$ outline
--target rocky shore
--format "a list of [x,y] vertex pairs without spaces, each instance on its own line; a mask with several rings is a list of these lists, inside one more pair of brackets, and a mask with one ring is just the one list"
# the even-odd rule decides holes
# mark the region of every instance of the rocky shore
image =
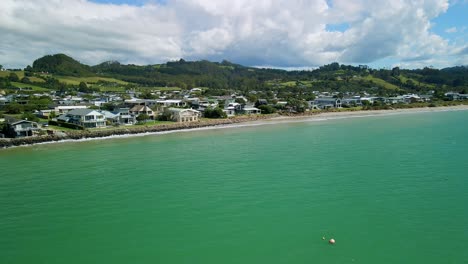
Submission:
[[69,131],[59,134],[22,138],[4,139],[0,139],[0,148],[7,148],[16,146],[27,145],[68,140],[75,140],[97,138],[103,138],[115,136],[173,131],[211,127],[233,125],[241,123],[259,123],[257,124],[268,123],[287,122],[295,120],[312,120],[316,118],[342,118],[362,116],[369,116],[418,112],[430,112],[449,111],[468,110],[468,105],[459,105],[455,106],[415,108],[380,110],[339,111],[333,111],[323,112],[311,111],[299,114],[285,114],[281,115],[277,114],[244,116],[225,119],[214,119],[202,120],[197,122],[165,124],[149,126],[138,126],[118,127],[111,129],[94,129]]
[[37,144],[40,143],[68,140],[74,140],[90,138],[101,138],[120,135],[126,135],[148,133],[182,130],[216,126],[227,125],[271,119],[280,115],[273,114],[271,115],[254,115],[250,116],[225,119],[220,119],[206,120],[195,122],[181,123],[165,124],[149,126],[141,126],[117,127],[114,129],[99,130],[99,129],[68,131],[61,135],[48,135],[22,138],[0,139],[0,148],[6,148],[16,146]]

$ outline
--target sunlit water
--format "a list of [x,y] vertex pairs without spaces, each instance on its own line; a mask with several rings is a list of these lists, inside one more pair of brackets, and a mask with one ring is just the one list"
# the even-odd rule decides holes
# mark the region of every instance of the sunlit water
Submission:
[[[0,263],[226,263],[468,263],[468,111],[425,113],[222,129],[97,141],[52,144],[0,150]],[[331,237],[336,240],[335,246],[326,243]]]

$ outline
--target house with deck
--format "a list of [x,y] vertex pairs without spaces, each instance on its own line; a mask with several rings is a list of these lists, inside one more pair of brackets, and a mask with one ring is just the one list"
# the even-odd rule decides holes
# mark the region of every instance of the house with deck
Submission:
[[59,121],[76,124],[82,126],[86,128],[99,128],[106,127],[106,119],[105,115],[96,110],[90,109],[76,109],[68,112],[58,117],[57,120]]
[[341,100],[340,98],[324,97],[319,97],[314,100],[314,104],[319,108],[321,109],[336,108],[340,108],[342,107]]
[[6,134],[9,137],[15,138],[22,137],[28,137],[37,135],[40,129],[38,123],[26,120],[19,120],[11,119],[7,121]]
[[133,115],[137,117],[142,114],[145,114],[149,116],[149,119],[154,120],[155,118],[155,112],[149,107],[145,105],[135,105],[129,110],[129,114]]
[[136,124],[136,116],[130,113],[130,109],[128,108],[117,108],[119,109],[115,109],[113,113],[117,115],[118,115],[118,123],[121,125],[131,125]]
[[201,114],[199,111],[192,109],[174,108],[170,108],[168,109],[171,114],[172,120],[176,122],[191,122],[198,121]]

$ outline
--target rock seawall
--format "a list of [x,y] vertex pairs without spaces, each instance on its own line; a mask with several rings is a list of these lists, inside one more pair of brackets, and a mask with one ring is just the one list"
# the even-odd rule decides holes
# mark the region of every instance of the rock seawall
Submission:
[[269,119],[280,115],[273,114],[271,115],[260,115],[222,119],[203,120],[203,121],[183,123],[165,124],[150,126],[138,126],[120,127],[105,130],[93,129],[81,131],[68,131],[63,135],[48,135],[22,138],[0,139],[0,148],[6,148],[16,146],[27,145],[64,140],[74,140],[90,138],[100,138],[121,135],[126,135],[146,133],[180,130],[199,128],[225,125],[248,122]]

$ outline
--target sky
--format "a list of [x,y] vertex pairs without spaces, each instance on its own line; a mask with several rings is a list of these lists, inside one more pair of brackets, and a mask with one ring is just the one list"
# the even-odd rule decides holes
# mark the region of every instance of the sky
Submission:
[[356,65],[364,64],[376,68],[422,68],[428,66],[439,68],[468,64],[468,0],[254,0],[20,0],[0,0],[0,64],[7,68],[24,68],[38,58],[48,54],[64,53],[88,65],[93,65],[110,60],[141,65],[162,63],[179,59],[220,61],[224,59],[248,66],[268,67],[290,69],[309,69],[334,62]]

